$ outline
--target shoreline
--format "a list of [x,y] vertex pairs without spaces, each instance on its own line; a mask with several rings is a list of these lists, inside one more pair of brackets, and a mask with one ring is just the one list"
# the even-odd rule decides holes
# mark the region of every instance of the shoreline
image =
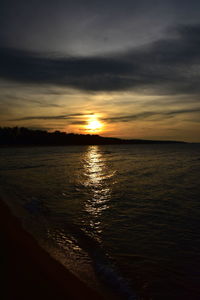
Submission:
[[6,204],[0,199],[0,216],[1,236],[0,234],[1,244],[0,256],[1,264],[1,278],[3,290],[2,299],[6,300],[21,299],[49,299],[94,299],[101,300],[103,297],[90,288],[69,271],[62,265],[48,254],[45,250],[41,248],[35,239],[27,232],[23,228],[19,220],[12,213]]

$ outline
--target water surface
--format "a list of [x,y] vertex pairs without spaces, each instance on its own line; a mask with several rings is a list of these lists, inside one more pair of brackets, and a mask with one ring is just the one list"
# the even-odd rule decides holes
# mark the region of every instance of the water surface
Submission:
[[134,294],[140,299],[200,299],[200,256],[199,252],[200,244],[200,212],[199,208],[200,190],[200,145],[190,144],[177,144],[172,145],[122,145],[18,148],[6,148],[0,149],[0,182],[1,192],[23,221],[25,227],[31,231],[45,248],[75,274],[97,289],[107,289],[115,290],[124,299],[134,299]]

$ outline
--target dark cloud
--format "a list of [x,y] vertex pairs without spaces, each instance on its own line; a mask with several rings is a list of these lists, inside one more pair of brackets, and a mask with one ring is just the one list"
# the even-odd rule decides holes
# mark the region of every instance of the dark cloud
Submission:
[[[67,119],[71,119],[82,116],[85,116],[85,114],[77,113],[73,113],[75,114],[67,114],[51,116],[29,116],[21,118],[18,118],[10,120],[11,121],[17,121],[34,120],[51,120],[62,119],[66,120]],[[90,114],[86,114],[88,115],[92,115],[92,113],[88,113]]]
[[0,78],[16,81],[23,83],[54,85],[69,87],[89,91],[114,91],[132,89],[151,89],[163,92],[167,94],[174,93],[195,94],[200,92],[200,87],[199,83],[200,77],[200,25],[189,25],[187,26],[180,26],[171,32],[171,37],[166,38],[145,46],[123,53],[101,57],[54,57],[38,55],[34,53],[9,48],[2,48],[0,51],[0,62],[1,66],[0,73]]
[[[27,49],[32,49],[46,51],[61,51],[68,53],[90,54],[95,52],[110,51],[114,49],[121,49],[126,45],[134,44],[138,41],[151,38],[152,30],[157,31],[168,22],[167,14],[173,11],[179,13],[183,5],[176,8],[172,0],[165,1],[153,0],[127,0],[121,1],[111,0],[107,1],[91,0],[56,0],[36,0],[32,1],[22,0],[0,0],[0,41],[12,46]],[[134,35],[134,41],[130,40]]]
[[70,124],[73,125],[85,125],[89,123],[87,121],[83,121],[75,120],[76,121],[71,121]]
[[181,114],[198,113],[200,113],[200,108],[195,108],[191,109],[182,109],[170,111],[153,111],[143,112],[135,114],[129,115],[120,115],[113,117],[104,118],[101,120],[112,123],[124,122],[128,122],[137,120],[150,119],[153,117],[154,120],[163,120],[169,118],[174,117]]
[[122,89],[124,84],[121,80],[121,76],[131,73],[132,67],[129,63],[122,62],[118,59],[103,58],[99,57],[91,58],[73,58],[69,57],[65,58],[56,58],[42,57],[33,53],[31,53],[14,49],[4,49],[0,49],[0,60],[1,66],[0,73],[0,77],[25,83],[40,84],[52,84],[73,87],[85,90],[109,90]]
[[[113,117],[101,118],[101,121],[105,121],[110,123],[127,122],[133,121],[136,120],[151,119],[153,116],[154,120],[156,119],[165,119],[170,118],[176,116],[180,114],[199,113],[200,113],[200,108],[193,108],[189,109],[181,109],[165,111],[148,111],[135,114],[127,115],[118,115]],[[45,115],[47,116],[30,116],[9,120],[12,121],[16,121],[37,120],[73,120],[69,123],[71,124],[78,125],[83,125],[87,123],[87,121],[76,119],[85,116],[85,114],[77,113],[73,113],[75,114],[67,114],[51,116]],[[92,113],[89,114],[92,115]]]
[[162,35],[163,30],[170,24],[198,22],[199,18],[200,4],[198,0],[169,0],[165,1],[157,0],[126,0],[122,1],[110,0],[72,0],[36,0],[32,1],[22,0],[0,0],[0,42],[18,48],[43,51],[60,51],[64,53],[70,53],[82,55],[93,55],[96,53],[105,53],[112,51],[134,47],[155,40]]
[[12,105],[14,99],[15,106],[17,103],[20,107],[21,106],[23,102],[23,105],[35,105],[39,107],[58,107],[62,107],[62,105],[57,104],[53,103],[49,103],[49,102],[43,100],[39,100],[31,99],[31,101],[29,97],[26,97],[18,96],[11,94],[6,94],[0,97],[0,103],[10,103]]

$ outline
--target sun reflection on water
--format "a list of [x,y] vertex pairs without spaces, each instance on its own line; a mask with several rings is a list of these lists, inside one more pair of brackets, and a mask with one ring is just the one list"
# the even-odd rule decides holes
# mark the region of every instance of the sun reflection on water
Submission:
[[86,188],[89,188],[89,194],[90,196],[86,202],[85,201],[84,207],[85,211],[89,214],[90,218],[90,228],[94,230],[98,233],[102,233],[101,219],[102,213],[110,207],[109,203],[111,196],[111,188],[110,179],[114,174],[109,168],[108,164],[102,151],[101,147],[97,146],[89,146],[87,151],[84,156],[83,162],[84,172],[84,177],[85,179],[83,183]]

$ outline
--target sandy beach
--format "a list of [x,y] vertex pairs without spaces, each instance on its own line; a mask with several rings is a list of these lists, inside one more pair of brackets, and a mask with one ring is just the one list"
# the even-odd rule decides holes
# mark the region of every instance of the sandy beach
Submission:
[[1,298],[2,300],[31,299],[96,299],[102,299],[100,295],[88,287],[72,274],[62,265],[51,257],[46,251],[41,248],[31,235],[24,230],[21,225],[19,220],[14,216],[12,214],[7,206],[1,201],[0,202],[1,249],[0,247],[1,282],[2,284]]

